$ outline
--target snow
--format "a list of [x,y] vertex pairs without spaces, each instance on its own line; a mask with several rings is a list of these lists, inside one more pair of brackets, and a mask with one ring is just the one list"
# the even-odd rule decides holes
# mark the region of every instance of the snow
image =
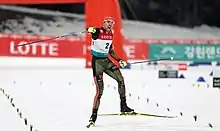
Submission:
[[1,125],[0,130],[11,131],[16,131],[14,130],[21,131],[25,131],[26,129],[26,128],[23,123],[19,118],[17,115],[16,111],[13,109],[11,105],[2,93],[1,91],[0,96],[0,121]]
[[[95,94],[95,85],[93,84],[92,71],[89,69],[44,68],[16,68],[0,68],[0,85],[10,97],[14,98],[15,108],[10,106],[10,102],[0,91],[0,114],[1,112],[0,122],[5,124],[0,128],[5,131],[28,131],[23,122],[16,113],[16,107],[19,108],[24,116],[28,119],[28,124],[33,124],[34,130],[43,131],[63,131],[78,130],[83,131],[88,130],[85,126],[87,125],[92,110],[93,98]],[[171,80],[161,79],[157,79],[156,75],[152,75],[150,70],[122,70],[125,80],[127,92],[128,105],[133,108],[138,112],[153,114],[175,116],[179,116],[176,118],[163,118],[153,117],[133,116],[131,117],[127,116],[123,117],[115,116],[99,116],[97,120],[96,127],[89,129],[99,131],[154,131],[219,131],[220,127],[220,111],[220,103],[219,105],[220,94],[219,90],[212,88],[197,88],[188,83],[186,79]],[[119,111],[119,99],[117,89],[117,83],[112,79],[104,74],[105,88],[101,102],[99,113],[115,113]],[[198,116],[196,123],[193,118],[194,114]],[[213,129],[207,125],[212,122]],[[155,106],[158,102],[159,107]],[[183,116],[179,115],[182,111]],[[148,97],[149,103],[146,102]],[[171,109],[168,112],[167,108]]]
[[[50,20],[42,20],[38,16],[37,18],[29,16],[23,14],[21,15],[26,17],[22,20],[24,24],[18,24],[17,19],[11,19],[5,22],[6,24],[15,25],[11,27],[14,33],[28,33],[27,29],[28,30],[32,30],[34,34],[51,35],[60,35],[75,31],[75,32],[79,32],[85,29],[85,16],[77,14],[66,13],[55,11],[40,10],[36,9],[31,9],[23,7],[16,6],[0,5],[0,10],[14,11],[18,16],[19,12],[21,13],[32,14],[32,16],[38,15],[50,18]],[[216,27],[211,27],[204,25],[198,27],[190,28],[183,28],[176,26],[146,22],[135,21],[123,20],[122,24],[123,26],[123,33],[127,39],[133,39],[220,39],[220,29]],[[7,33],[13,32],[10,30],[3,31]]]
[[19,68],[17,69],[27,69],[29,68],[34,69],[38,69],[42,68],[47,69],[53,68],[52,69],[60,68],[67,69],[83,69],[85,66],[86,60],[84,59],[78,58],[80,59],[74,58],[55,58],[51,59],[49,58],[35,57],[37,58],[29,57],[14,57],[0,56],[0,68],[8,69],[12,68],[13,69]]

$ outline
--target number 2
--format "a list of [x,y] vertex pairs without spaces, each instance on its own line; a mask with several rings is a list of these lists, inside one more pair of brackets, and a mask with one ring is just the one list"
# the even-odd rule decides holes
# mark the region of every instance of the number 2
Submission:
[[105,49],[108,49],[110,47],[107,47],[111,44],[107,43],[106,44]]

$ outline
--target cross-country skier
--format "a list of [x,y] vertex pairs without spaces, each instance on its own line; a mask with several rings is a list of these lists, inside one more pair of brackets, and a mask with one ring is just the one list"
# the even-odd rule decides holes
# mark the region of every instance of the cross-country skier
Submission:
[[134,112],[134,110],[128,107],[126,101],[126,91],[125,86],[124,79],[118,67],[108,58],[108,54],[110,54],[113,58],[119,62],[121,68],[126,68],[124,67],[128,64],[127,63],[118,57],[113,50],[112,44],[113,36],[112,28],[115,23],[114,19],[111,17],[106,17],[103,21],[103,25],[101,28],[89,27],[86,31],[92,35],[91,55],[92,53],[92,65],[93,75],[96,86],[96,94],[94,100],[92,112],[89,122],[94,124],[97,118],[97,113],[99,108],[100,102],[101,97],[104,89],[103,78],[103,72],[105,73],[117,81],[118,85],[118,91],[120,98],[120,110],[122,113],[129,112]]

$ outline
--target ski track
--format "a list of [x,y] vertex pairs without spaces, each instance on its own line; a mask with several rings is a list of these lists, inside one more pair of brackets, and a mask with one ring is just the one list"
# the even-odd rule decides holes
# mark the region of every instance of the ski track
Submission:
[[[15,69],[0,69],[0,80],[1,78],[0,88],[3,88],[7,94],[14,99],[15,108],[12,107],[9,100],[0,91],[0,114],[1,112],[0,122],[3,123],[1,129],[5,131],[28,131],[29,129],[19,117],[16,113],[16,108],[20,109],[23,116],[28,119],[28,123],[33,124],[34,130],[43,131],[63,131],[78,130],[82,131],[87,130],[86,126],[92,111],[93,98],[95,94],[95,86],[93,82],[92,74],[91,70],[85,69],[80,69],[76,70],[72,69],[31,69],[29,68],[25,70]],[[219,100],[220,98],[219,91],[213,89],[191,88],[185,88],[184,85],[168,87],[165,82],[149,77],[146,79],[147,72],[143,71],[127,70],[122,70],[126,82],[128,105],[135,109],[136,112],[163,115],[169,115],[173,116],[177,115],[180,117],[170,119],[145,116],[98,116],[96,126],[88,130],[103,131],[157,131],[219,131],[220,122],[219,113],[220,107]],[[105,88],[101,102],[99,113],[117,113],[119,110],[119,99],[117,89],[117,83],[112,79],[106,75],[104,75]],[[192,115],[198,115],[198,120],[195,122]],[[208,123],[212,123],[214,128],[208,127]],[[184,116],[179,116],[181,111]],[[147,102],[146,98],[149,98],[149,102]],[[158,102],[159,107],[155,106]],[[168,107],[170,111],[167,110]]]

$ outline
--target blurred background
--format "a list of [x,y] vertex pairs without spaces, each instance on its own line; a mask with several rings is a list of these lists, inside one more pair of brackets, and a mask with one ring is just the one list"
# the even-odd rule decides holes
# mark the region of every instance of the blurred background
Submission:
[[[220,3],[218,0],[212,0],[212,2],[205,0],[184,0],[186,1],[178,0],[119,0],[120,9],[123,20],[129,20],[142,22],[147,23],[166,24],[189,28],[196,28],[201,29],[204,34],[213,29],[213,32],[210,32],[214,35],[219,36],[219,32],[217,28],[220,26],[220,18],[217,17],[220,11],[219,7]],[[23,7],[31,9],[36,9],[52,11],[52,12],[56,11],[68,13],[77,14],[84,16],[85,14],[85,3],[66,3],[53,4],[52,2],[48,4],[31,4],[32,2],[29,4],[25,4],[13,5],[12,9],[0,7],[1,15],[0,21],[1,20],[0,32],[13,32],[18,33],[26,30],[27,33],[42,33],[46,30],[42,23],[40,23],[40,20],[48,23],[49,22],[53,21],[56,27],[66,26],[60,23],[56,24],[58,21],[53,15],[47,16],[40,14],[40,15],[35,12],[34,14],[27,11],[21,11],[23,8],[19,10],[20,7]],[[29,27],[24,23],[26,19],[32,19],[32,25],[38,27],[38,30],[34,30]],[[71,17],[71,20],[66,22],[72,23],[78,21],[83,21],[83,19],[78,19],[82,17]],[[148,35],[144,35],[143,38],[149,38],[154,36]],[[150,32],[148,28],[145,26],[146,32]],[[170,32],[170,36],[172,39],[172,32]],[[134,32],[133,35],[128,35],[136,37]],[[16,26],[16,21],[19,27]],[[207,29],[202,30],[202,27]],[[50,24],[49,24],[49,26],[55,26]],[[126,30],[127,26],[124,27]],[[62,19],[66,19],[65,17]]]
[[[212,0],[212,2],[211,2],[207,0],[184,0],[186,1],[178,0],[124,0],[119,0],[122,14],[122,18],[126,20],[132,20],[149,22],[153,22],[162,24],[168,24],[186,27],[192,27],[204,25],[209,25],[215,27],[219,27],[220,25],[220,18],[215,16],[219,15],[220,9],[219,10],[220,5],[220,2],[217,0]],[[83,14],[85,13],[85,9],[84,4],[63,4],[55,5],[57,4],[52,4],[50,5],[23,5],[21,6],[32,8],[47,9],[52,10],[56,10],[64,12],[68,12],[72,13]]]

